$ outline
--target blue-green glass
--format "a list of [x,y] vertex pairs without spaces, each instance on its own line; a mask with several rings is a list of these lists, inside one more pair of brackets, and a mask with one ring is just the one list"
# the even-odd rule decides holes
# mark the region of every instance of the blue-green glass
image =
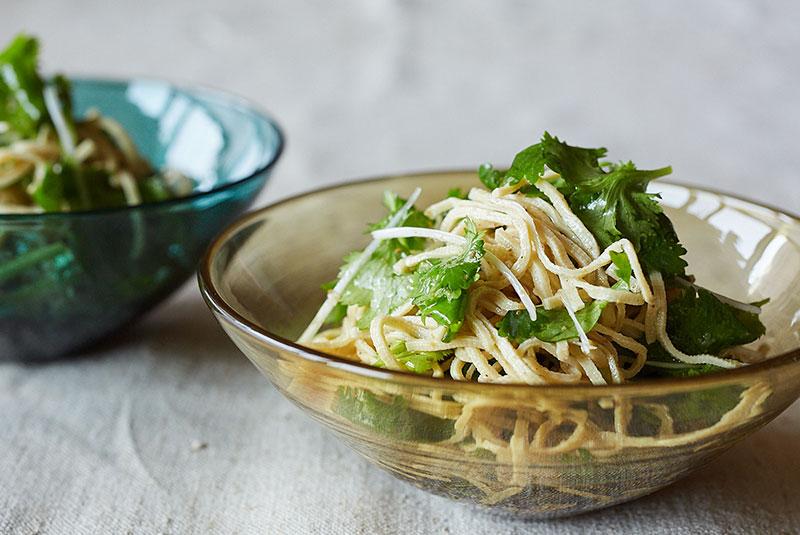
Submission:
[[126,81],[74,80],[75,111],[79,116],[94,108],[122,123],[144,156],[158,168],[168,167],[182,172],[196,181],[196,191],[188,197],[154,204],[97,211],[27,215],[0,215],[0,360],[38,360],[62,356],[94,342],[123,327],[169,295],[190,276],[209,241],[225,225],[249,206],[264,184],[284,144],[280,129],[271,119],[236,97],[208,90],[182,89],[161,81],[141,80]]

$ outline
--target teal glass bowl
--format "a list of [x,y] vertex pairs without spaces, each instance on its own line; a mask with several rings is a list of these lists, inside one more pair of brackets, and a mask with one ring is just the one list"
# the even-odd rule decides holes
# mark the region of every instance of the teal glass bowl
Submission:
[[77,78],[73,83],[74,106],[78,117],[94,108],[122,123],[145,158],[155,167],[175,169],[196,181],[193,194],[177,199],[131,207],[79,212],[35,214],[0,214],[0,360],[44,360],[71,354],[119,330],[168,296],[190,277],[209,242],[217,232],[247,208],[262,188],[283,149],[283,134],[275,121],[241,98],[213,90],[180,88],[164,81],[141,79],[122,81]]

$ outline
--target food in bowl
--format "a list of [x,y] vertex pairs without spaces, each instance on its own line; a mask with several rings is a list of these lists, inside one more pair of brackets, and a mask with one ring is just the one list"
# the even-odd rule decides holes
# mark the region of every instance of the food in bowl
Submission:
[[2,208],[0,212],[0,360],[42,360],[70,355],[123,328],[165,298],[188,278],[213,235],[255,200],[280,155],[283,143],[281,131],[272,119],[241,98],[218,91],[177,86],[166,81],[149,79],[109,80],[72,77],[67,84],[63,77],[45,81],[36,71],[37,42],[20,35],[2,55],[0,74],[0,117],[4,125],[0,136]]
[[363,222],[380,220],[385,214],[377,200],[387,189],[407,196],[421,185],[420,207],[439,201],[457,186],[466,192],[481,184],[475,171],[447,171],[393,176],[339,185],[287,199],[245,216],[221,234],[209,249],[199,277],[205,299],[230,338],[281,393],[378,467],[429,492],[499,512],[538,518],[575,514],[631,500],[664,487],[705,464],[777,416],[800,395],[800,293],[800,218],[719,192],[656,181],[663,209],[689,252],[684,256],[698,280],[725,294],[750,303],[768,294],[772,299],[759,316],[767,333],[756,342],[769,357],[760,362],[714,373],[653,379],[639,375],[621,384],[593,385],[589,380],[568,384],[482,383],[374,366],[296,343],[323,300],[319,286],[334,277],[341,258],[350,251],[361,250],[371,239],[363,234]]
[[[421,212],[414,205],[419,189],[406,200],[388,191],[384,196],[387,217],[369,226],[372,242],[362,251],[347,256],[336,280],[324,286],[328,297],[297,342],[308,347],[371,366],[469,382],[536,385],[615,385],[650,377],[689,377],[763,360],[766,347],[748,347],[766,332],[759,318],[764,302],[742,303],[700,287],[687,271],[686,252],[656,196],[646,191],[649,181],[670,173],[670,167],[641,171],[631,163],[604,163],[605,149],[574,147],[545,132],[539,143],[522,150],[505,173],[484,164],[477,173],[484,187],[453,191]],[[334,412],[355,425],[390,439],[434,445],[441,456],[490,459],[486,466],[468,460],[458,475],[460,489],[446,492],[475,494],[482,505],[525,503],[527,493],[538,487],[540,514],[555,514],[558,500],[580,502],[589,483],[606,476],[580,474],[586,465],[604,466],[602,459],[627,454],[633,459],[646,449],[687,448],[735,430],[742,421],[760,414],[771,389],[765,384],[734,385],[647,399],[599,399],[577,406],[574,399],[531,392],[531,400],[493,400],[478,396],[420,392],[402,397],[394,384],[382,388],[372,383],[369,388],[343,386],[329,402]],[[604,484],[591,491],[598,503],[616,501],[612,484]],[[537,462],[548,465],[532,481],[529,466]]]
[[0,213],[30,213],[100,209],[160,201],[192,193],[192,181],[176,170],[155,171],[138,151],[133,141],[119,122],[92,109],[83,120],[74,117],[70,81],[61,74],[46,80],[38,71],[38,39],[21,33],[0,54],[0,176]]
[[326,286],[327,298],[298,341],[309,347],[377,367],[486,383],[559,384],[619,384],[639,377],[698,375],[763,359],[764,348],[744,347],[758,340],[766,331],[758,316],[767,300],[743,304],[697,285],[682,256],[686,253],[670,221],[658,203],[658,195],[646,192],[648,182],[671,173],[671,167],[641,171],[632,163],[607,163],[605,149],[572,146],[545,132],[540,142],[521,151],[505,173],[484,164],[477,173],[485,188],[456,191],[420,212],[414,205],[418,190],[407,201],[388,191],[383,199],[389,214],[369,227],[373,240],[363,251],[348,255],[337,279]]

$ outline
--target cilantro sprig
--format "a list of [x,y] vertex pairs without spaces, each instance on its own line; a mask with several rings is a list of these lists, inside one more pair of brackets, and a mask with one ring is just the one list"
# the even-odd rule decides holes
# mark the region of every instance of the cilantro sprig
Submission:
[[[393,271],[393,264],[402,257],[422,249],[426,241],[421,238],[397,238],[383,241],[345,289],[337,307],[325,322],[332,324],[340,322],[344,315],[344,307],[351,305],[360,305],[368,308],[357,323],[359,328],[366,329],[373,318],[379,315],[387,315],[394,309],[411,299],[414,287],[414,278],[409,274],[398,274]],[[385,228],[392,216],[400,210],[407,200],[387,190],[384,194],[383,202],[389,213],[380,221],[368,226],[368,231]],[[413,206],[398,226],[411,226],[429,228],[432,224],[431,220]],[[361,253],[355,252],[345,256],[344,264],[340,269],[340,276],[347,271],[350,264],[358,259]],[[324,285],[324,289],[331,289],[335,282]]]
[[670,166],[652,170],[638,170],[632,162],[615,165],[603,165],[600,160],[606,156],[606,148],[588,148],[572,146],[545,132],[540,142],[518,153],[507,172],[503,173],[484,163],[479,170],[479,177],[490,190],[503,185],[518,184],[522,179],[533,185],[547,168],[561,175],[557,186],[565,196],[571,209],[582,221],[603,248],[624,237],[633,243],[646,271],[658,271],[668,277],[685,275],[686,263],[681,257],[687,252],[680,244],[671,222],[663,213],[657,201],[657,194],[646,193],[647,183],[672,172]]
[[741,310],[723,302],[706,289],[694,286],[673,288],[669,291],[676,296],[669,303],[667,318],[667,331],[673,344],[682,351],[689,354],[717,354],[728,348],[753,342],[765,333],[766,329],[756,313]]
[[336,413],[359,426],[375,433],[392,439],[416,442],[439,442],[452,436],[454,432],[454,420],[436,417],[409,407],[408,400],[401,396],[379,396],[365,389],[346,387],[340,387],[337,391],[337,396],[334,408]]
[[[410,237],[412,238],[395,238],[383,241],[375,254],[392,262],[397,261],[400,257],[424,248],[425,242],[424,238]],[[389,212],[380,222],[368,225],[368,232],[385,228],[392,216],[400,210],[407,200],[388,190],[384,192],[383,203]],[[406,216],[397,226],[404,227],[415,227],[430,228],[433,222],[415,207],[411,207]]]
[[18,140],[35,136],[39,127],[48,117],[43,96],[44,82],[38,72],[38,61],[39,43],[35,38],[21,33],[0,54],[0,118]]
[[463,324],[466,308],[467,289],[478,279],[481,260],[485,253],[483,239],[468,219],[465,234],[467,245],[460,254],[449,258],[428,260],[420,264],[415,274],[413,302],[423,317],[431,317],[440,324],[448,328],[446,340],[451,339],[460,329]]
[[624,284],[623,289],[630,289],[630,281],[632,274],[632,268],[627,254],[611,251],[610,255],[612,262],[616,269],[616,271],[620,281]]
[[[400,259],[425,247],[425,238],[393,238],[383,242],[344,290],[338,306],[325,323],[334,324],[340,322],[344,315],[344,308],[349,305],[363,305],[367,309],[357,323],[359,328],[366,329],[373,318],[379,315],[387,315],[394,309],[411,299],[422,317],[430,317],[447,328],[446,341],[455,336],[463,324],[466,308],[467,289],[478,279],[481,259],[484,254],[483,240],[472,223],[468,221],[465,235],[467,243],[462,252],[449,258],[426,260],[419,265],[414,273],[395,273],[392,266]],[[390,217],[400,209],[406,201],[388,191],[384,196],[384,203],[389,211],[388,216],[379,222],[369,226],[369,230],[384,228]],[[432,221],[413,206],[399,226],[431,227]],[[341,276],[360,253],[350,253],[340,271]],[[323,287],[329,289],[333,286],[329,284]]]
[[409,351],[405,343],[401,341],[394,344],[390,347],[390,351],[398,362],[402,364],[411,371],[420,374],[424,374],[428,373],[433,369],[434,365],[448,357],[453,351]]
[[[578,338],[579,334],[575,325],[565,307],[550,310],[538,309],[536,320],[531,320],[526,310],[510,311],[501,319],[497,326],[500,335],[518,344],[530,338],[535,338],[547,342],[556,342]],[[583,330],[587,333],[592,330],[599,320],[601,314],[608,302],[597,300],[589,303],[581,309],[575,312],[576,317]]]
[[[646,272],[658,271],[665,277],[672,295],[678,295],[669,304],[667,332],[677,348],[688,354],[718,354],[724,349],[754,341],[766,331],[757,314],[738,309],[718,299],[711,293],[701,288],[688,288],[673,282],[686,277],[686,261],[682,258],[686,251],[679,241],[673,226],[658,204],[658,195],[646,192],[648,182],[671,173],[671,167],[640,171],[631,161],[615,164],[605,163],[606,149],[572,146],[545,132],[540,141],[519,152],[508,170],[503,172],[485,163],[479,170],[479,179],[490,189],[527,182],[520,190],[525,194],[548,169],[560,175],[553,183],[565,197],[572,211],[579,217],[603,248],[624,237],[631,241]],[[560,310],[542,311],[535,322],[520,311],[508,313],[498,324],[501,334],[517,342],[533,337],[548,341],[578,336],[567,312]],[[632,270],[627,254],[613,252],[611,258],[620,281],[614,287],[629,288]],[[577,313],[579,322],[586,332],[591,329],[599,316],[595,301]],[[652,358],[675,362],[657,343],[651,347]],[[705,373],[705,369],[690,372]]]

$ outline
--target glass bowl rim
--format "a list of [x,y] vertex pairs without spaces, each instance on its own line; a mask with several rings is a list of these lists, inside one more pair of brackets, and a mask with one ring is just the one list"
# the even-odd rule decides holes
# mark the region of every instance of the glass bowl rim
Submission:
[[[372,184],[399,178],[421,178],[440,175],[475,173],[474,169],[441,169],[384,175],[336,183],[287,197],[242,215],[222,230],[209,245],[201,261],[197,275],[201,293],[209,308],[239,330],[245,332],[262,343],[277,347],[307,362],[324,365],[363,377],[386,380],[412,385],[443,389],[464,390],[486,393],[492,390],[521,393],[552,391],[591,393],[595,395],[605,396],[623,391],[627,394],[640,394],[655,393],[654,389],[669,390],[673,387],[706,387],[717,384],[727,384],[774,369],[800,365],[800,346],[757,363],[704,375],[678,378],[646,378],[639,381],[617,384],[597,385],[581,384],[546,384],[534,385],[515,383],[480,383],[469,381],[460,381],[447,377],[437,378],[408,371],[384,369],[353,361],[310,348],[273,333],[244,317],[228,304],[217,290],[211,275],[211,266],[222,246],[242,229],[268,212],[283,205],[333,190]],[[661,183],[724,196],[789,217],[800,227],[800,216],[788,211],[719,190],[695,186],[678,181],[664,180]]]
[[276,136],[277,144],[274,151],[266,161],[249,174],[206,191],[194,192],[186,196],[134,205],[86,210],[62,211],[35,213],[0,213],[0,224],[6,221],[22,222],[73,217],[90,216],[129,212],[140,212],[180,205],[184,203],[191,204],[195,201],[237,187],[253,180],[274,167],[285,149],[286,137],[282,128],[273,116],[249,99],[228,91],[197,84],[186,85],[172,82],[162,78],[142,76],[128,77],[75,76],[69,78],[70,82],[108,86],[125,86],[137,82],[164,84],[174,89],[195,95],[206,100],[216,101],[228,106],[238,107],[259,118],[272,128]]

